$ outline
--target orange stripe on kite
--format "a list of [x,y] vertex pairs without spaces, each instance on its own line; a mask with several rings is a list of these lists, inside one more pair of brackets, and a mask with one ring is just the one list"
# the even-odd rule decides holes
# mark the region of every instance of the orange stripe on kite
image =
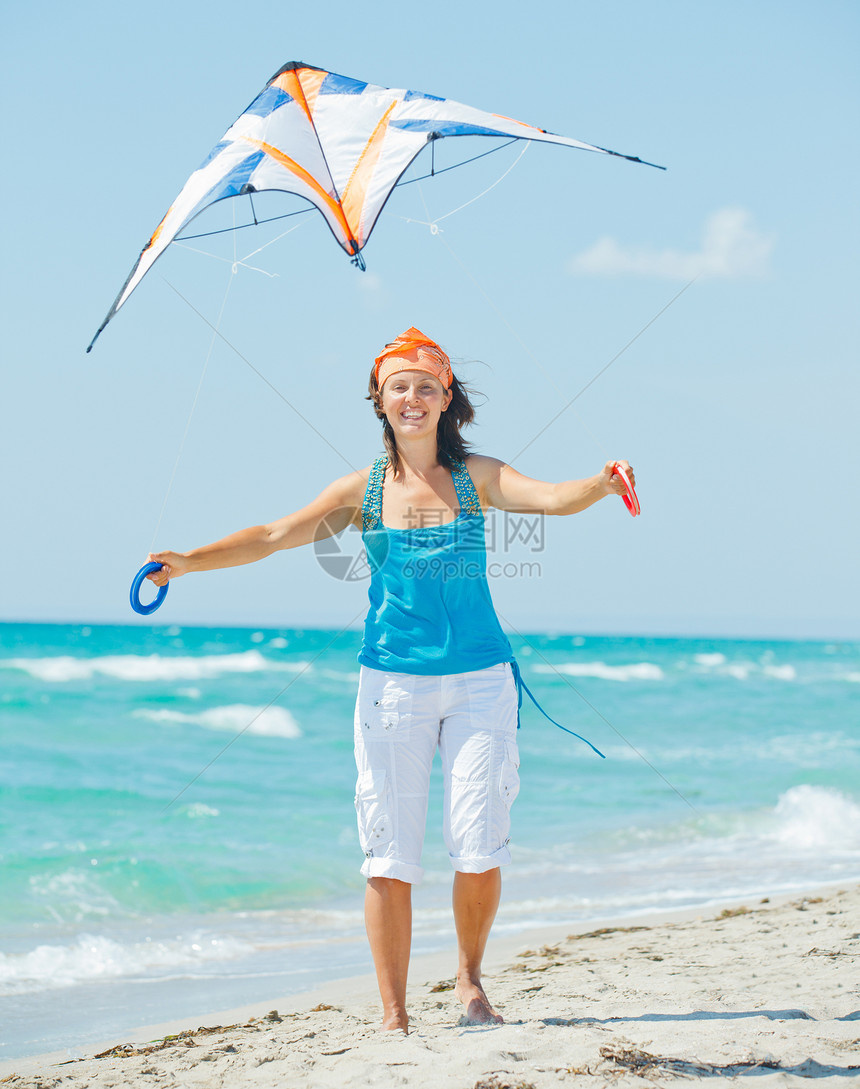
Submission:
[[309,121],[312,123],[312,116],[301,84],[294,69],[282,73],[272,84],[291,96],[304,111]]
[[155,245],[163,229],[165,224],[173,209],[173,204],[171,206],[155,230],[149,242],[145,248],[148,249]]
[[394,99],[376,126],[360,156],[345,188],[342,198],[342,204],[348,222],[355,225],[353,237],[358,240],[359,248],[363,245],[364,241],[361,223],[361,218],[368,188],[381,153],[385,135],[388,129],[388,120],[399,100]]
[[494,112],[491,116],[500,118],[501,119],[534,131],[546,134],[546,131],[536,126]]
[[262,150],[277,162],[305,182],[326,205],[335,217],[344,233],[344,244],[349,247],[348,252],[352,254],[357,252],[356,247],[349,244],[353,242],[353,234],[340,203],[324,190],[317,180],[303,167],[277,148],[265,142],[243,134],[240,138]]
[[317,100],[321,85],[329,73],[315,69],[302,69],[298,78],[302,88],[308,108],[312,115],[315,110]]

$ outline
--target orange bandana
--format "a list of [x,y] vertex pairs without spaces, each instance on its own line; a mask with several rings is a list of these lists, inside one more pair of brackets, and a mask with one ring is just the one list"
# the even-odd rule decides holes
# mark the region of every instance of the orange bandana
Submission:
[[[414,370],[427,372],[437,378],[447,390],[450,386],[453,376],[449,357],[437,344],[414,327],[411,327],[386,346],[382,353],[375,360],[375,370],[378,387],[381,389],[386,379],[393,374],[403,370]],[[403,360],[403,355],[412,351],[417,351],[417,361]]]

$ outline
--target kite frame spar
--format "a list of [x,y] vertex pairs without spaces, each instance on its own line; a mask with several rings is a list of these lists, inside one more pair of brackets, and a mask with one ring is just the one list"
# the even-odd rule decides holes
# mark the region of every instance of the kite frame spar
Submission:
[[[664,166],[557,134],[515,120],[422,92],[380,87],[294,60],[280,68],[193,173],[150,238],[86,351],[90,351],[98,337],[158,258],[199,214],[220,201],[248,194],[251,200],[253,224],[258,225],[252,197],[254,192],[283,191],[301,197],[322,214],[336,240],[359,269],[366,269],[362,252],[392,192],[400,185],[403,175],[428,144],[449,136],[485,136],[552,143],[612,156],[664,170]],[[303,208],[277,219],[309,211]]]

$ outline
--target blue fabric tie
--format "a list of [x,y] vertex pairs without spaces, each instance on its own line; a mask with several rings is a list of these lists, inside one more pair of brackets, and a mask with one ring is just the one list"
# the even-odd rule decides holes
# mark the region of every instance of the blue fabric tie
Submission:
[[581,740],[593,750],[601,758],[606,758],[604,754],[585,738],[552,719],[541,706],[523,679],[518,664],[513,658],[510,663],[517,690],[518,708],[518,729],[520,725],[519,716],[523,701],[523,691],[527,694],[537,709],[552,723],[562,730]]

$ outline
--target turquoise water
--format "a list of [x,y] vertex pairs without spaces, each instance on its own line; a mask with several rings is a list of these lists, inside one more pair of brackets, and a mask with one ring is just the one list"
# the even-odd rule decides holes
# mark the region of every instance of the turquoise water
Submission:
[[[0,727],[2,734],[0,837],[0,1017],[3,1058],[103,1038],[130,1025],[277,997],[331,978],[371,969],[363,937],[351,735],[359,635],[354,632],[60,625],[0,624]],[[514,809],[513,865],[507,869],[498,929],[509,932],[544,923],[561,924],[860,879],[860,646],[852,643],[775,642],[538,634],[512,641],[526,681],[553,717],[588,737],[609,757],[603,761],[526,706],[520,733],[522,790]],[[438,788],[432,800],[424,862],[428,876],[416,896],[416,952],[451,946],[450,867],[442,846]]]

